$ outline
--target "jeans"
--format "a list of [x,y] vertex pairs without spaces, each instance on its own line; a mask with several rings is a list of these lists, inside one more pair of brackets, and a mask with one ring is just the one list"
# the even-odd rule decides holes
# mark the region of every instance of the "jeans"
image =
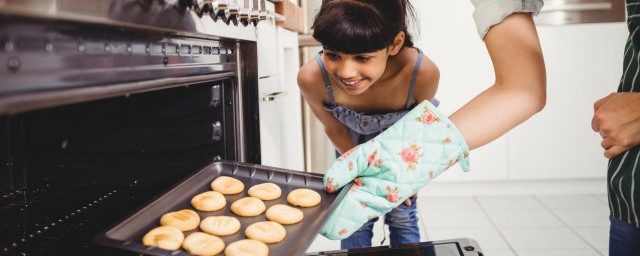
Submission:
[[[409,243],[415,243],[420,241],[420,235],[418,225],[418,221],[416,203],[416,198],[411,198],[412,206],[407,206],[403,203],[385,215],[385,224],[389,225],[390,236],[390,245],[397,245]],[[373,225],[379,218],[374,218],[366,223],[349,237],[341,241],[341,249],[347,249],[371,247],[373,234]]]
[[610,221],[611,223],[610,228],[609,251],[609,256],[640,256],[640,229],[629,223],[617,219],[610,215]]

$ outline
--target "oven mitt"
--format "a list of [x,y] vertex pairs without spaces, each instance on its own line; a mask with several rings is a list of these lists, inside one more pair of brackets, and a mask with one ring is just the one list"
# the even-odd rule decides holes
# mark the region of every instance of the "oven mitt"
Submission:
[[417,192],[422,187],[443,172],[458,163],[464,171],[469,171],[468,147],[463,137],[451,121],[441,113],[428,101],[424,101],[409,112],[392,126],[371,140],[346,152],[335,161],[324,177],[325,190],[330,193],[353,181],[354,183],[323,227],[320,233],[330,239],[345,239],[371,219],[386,214]]

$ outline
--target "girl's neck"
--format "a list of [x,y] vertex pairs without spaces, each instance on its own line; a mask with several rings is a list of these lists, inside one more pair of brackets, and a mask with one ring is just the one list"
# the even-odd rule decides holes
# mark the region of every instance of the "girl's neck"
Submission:
[[408,49],[412,49],[412,47],[403,47],[397,54],[388,58],[386,68],[382,76],[376,82],[376,84],[381,83],[386,83],[396,78],[398,74],[402,72],[406,65],[406,60],[405,62],[406,56]]

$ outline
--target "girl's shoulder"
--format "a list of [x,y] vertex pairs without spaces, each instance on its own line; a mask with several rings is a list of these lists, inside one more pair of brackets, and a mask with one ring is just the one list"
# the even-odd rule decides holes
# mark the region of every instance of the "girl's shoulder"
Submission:
[[424,100],[432,100],[435,95],[438,88],[439,80],[440,76],[440,72],[437,66],[427,55],[423,53],[423,56],[419,64],[420,65],[417,71],[415,85],[415,90],[414,97],[417,102],[420,102]]
[[299,88],[304,95],[306,95],[312,99],[317,99],[321,101],[323,100],[323,93],[326,94],[326,91],[322,73],[320,69],[314,58],[312,60],[302,65],[298,72],[297,81]]

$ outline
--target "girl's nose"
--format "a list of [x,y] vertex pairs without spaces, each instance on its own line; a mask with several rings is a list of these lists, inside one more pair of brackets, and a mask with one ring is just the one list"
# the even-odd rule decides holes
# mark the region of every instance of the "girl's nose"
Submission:
[[344,79],[353,78],[357,76],[357,70],[354,64],[348,61],[346,61],[341,65],[339,66],[337,71],[337,75]]

